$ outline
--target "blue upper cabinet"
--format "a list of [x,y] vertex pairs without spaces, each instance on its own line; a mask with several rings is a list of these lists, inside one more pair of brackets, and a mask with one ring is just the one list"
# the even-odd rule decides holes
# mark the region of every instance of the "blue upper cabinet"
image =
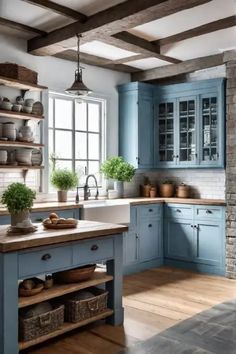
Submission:
[[224,167],[225,116],[224,99],[224,79],[214,79],[188,83],[164,86],[156,86],[154,92],[154,128],[155,132],[154,143],[154,154],[155,158],[154,167],[159,168],[171,167],[175,168],[194,167]]
[[127,161],[139,169],[146,169],[153,168],[154,158],[154,150],[153,117],[153,86],[148,84],[138,83],[129,83],[118,87],[119,95],[119,155],[124,157]]

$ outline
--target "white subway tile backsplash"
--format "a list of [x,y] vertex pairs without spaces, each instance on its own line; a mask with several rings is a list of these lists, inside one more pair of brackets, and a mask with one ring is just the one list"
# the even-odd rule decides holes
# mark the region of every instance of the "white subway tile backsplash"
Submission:
[[219,199],[225,199],[225,170],[218,169],[208,170],[189,169],[177,170],[172,170],[167,170],[155,171],[151,171],[144,173],[137,173],[135,177],[131,183],[125,183],[125,196],[130,197],[139,195],[139,185],[144,184],[144,178],[147,176],[152,184],[158,185],[167,180],[171,181],[175,184],[185,183],[191,186],[191,196],[196,198]]

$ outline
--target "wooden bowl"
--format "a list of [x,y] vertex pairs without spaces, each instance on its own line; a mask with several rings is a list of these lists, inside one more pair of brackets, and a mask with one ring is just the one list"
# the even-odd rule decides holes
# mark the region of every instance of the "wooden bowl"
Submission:
[[73,269],[66,271],[59,272],[54,274],[54,277],[56,281],[64,283],[74,283],[87,280],[91,278],[95,270],[96,266],[96,264],[92,264],[94,265],[86,265],[86,266]]
[[37,295],[39,293],[44,289],[44,285],[43,283],[34,288],[30,290],[27,290],[19,287],[19,296],[26,297]]

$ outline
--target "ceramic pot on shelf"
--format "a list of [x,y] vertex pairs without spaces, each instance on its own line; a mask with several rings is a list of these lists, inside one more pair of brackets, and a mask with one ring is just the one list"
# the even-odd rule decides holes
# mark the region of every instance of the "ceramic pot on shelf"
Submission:
[[31,158],[32,160],[32,149],[24,148],[19,148],[21,149],[17,149],[15,154],[16,160],[18,163],[28,165],[32,165]]
[[0,150],[0,165],[6,165],[8,157],[8,152],[5,150]]
[[2,137],[8,138],[8,140],[13,141],[17,140],[16,139],[16,132],[15,123],[11,122],[6,122],[8,123],[3,123],[2,128]]

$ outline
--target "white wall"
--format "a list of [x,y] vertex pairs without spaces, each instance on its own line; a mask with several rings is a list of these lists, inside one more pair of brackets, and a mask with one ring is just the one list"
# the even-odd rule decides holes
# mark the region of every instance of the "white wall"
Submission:
[[[27,53],[27,42],[24,40],[10,36],[4,36],[0,34],[0,62],[4,62],[6,61],[16,63],[27,67],[38,72],[39,83],[46,86],[51,90],[62,92],[71,85],[74,79],[74,72],[76,65],[75,63],[68,61],[51,57],[40,57],[31,55]],[[130,81],[130,75],[114,71],[91,66],[83,65],[86,69],[83,73],[83,79],[87,86],[92,89],[95,95],[97,94],[107,99],[107,155],[116,155],[118,151],[118,95],[116,86]]]

